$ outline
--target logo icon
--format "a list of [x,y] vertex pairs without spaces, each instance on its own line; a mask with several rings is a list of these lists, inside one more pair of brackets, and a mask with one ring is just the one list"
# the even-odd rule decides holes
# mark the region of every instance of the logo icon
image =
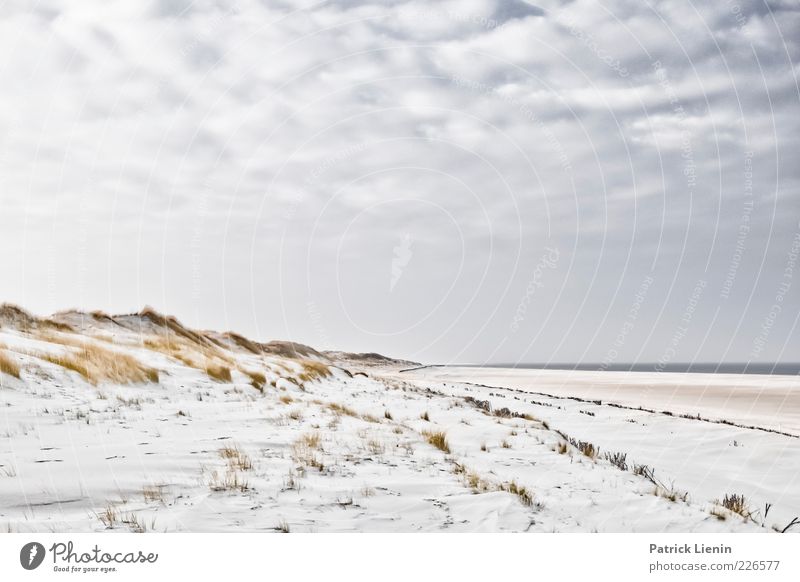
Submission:
[[30,542],[23,546],[20,552],[20,562],[23,568],[27,570],[33,570],[39,567],[44,560],[46,552],[44,546],[37,542]]
[[413,255],[411,234],[405,233],[398,245],[393,248],[394,255],[391,265],[391,271],[390,292],[392,292],[402,276],[404,268],[408,265]]

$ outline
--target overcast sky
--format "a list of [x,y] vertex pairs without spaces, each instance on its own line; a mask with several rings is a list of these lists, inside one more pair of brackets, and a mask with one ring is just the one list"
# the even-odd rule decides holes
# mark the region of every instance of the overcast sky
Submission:
[[797,1],[525,2],[521,0],[399,1],[246,1],[60,2],[0,2],[0,298],[42,314],[73,307],[129,313],[149,304],[199,328],[233,329],[259,339],[291,339],[324,348],[382,352],[428,362],[562,362],[795,361],[800,359],[800,115],[798,81],[800,14]]

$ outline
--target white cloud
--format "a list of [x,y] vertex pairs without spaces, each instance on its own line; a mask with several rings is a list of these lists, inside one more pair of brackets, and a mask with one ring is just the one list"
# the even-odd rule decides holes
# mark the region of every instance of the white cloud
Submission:
[[[723,310],[703,347],[700,326],[689,336],[681,357],[743,359],[782,270],[782,258],[796,227],[798,168],[790,159],[798,144],[797,39],[797,13],[773,3],[770,12],[756,2],[699,6],[676,2],[569,3],[480,0],[465,2],[275,2],[235,3],[172,1],[149,5],[88,2],[65,7],[60,3],[5,3],[0,10],[0,136],[0,256],[19,276],[2,279],[1,295],[43,312],[75,305],[116,311],[151,303],[205,327],[234,327],[248,333],[316,342],[321,325],[337,347],[389,351],[416,358],[477,360],[496,349],[500,359],[601,359],[641,278],[652,270],[660,284],[643,309],[641,343],[630,342],[625,358],[657,359],[698,276],[715,283],[725,276],[741,220],[745,159],[752,160],[757,207],[741,275],[726,302],[709,292],[703,310]],[[544,245],[557,245],[563,258],[516,334],[508,327]],[[414,240],[414,255],[392,293],[386,283],[394,249],[405,232]],[[796,338],[787,319],[771,336],[773,357]]]

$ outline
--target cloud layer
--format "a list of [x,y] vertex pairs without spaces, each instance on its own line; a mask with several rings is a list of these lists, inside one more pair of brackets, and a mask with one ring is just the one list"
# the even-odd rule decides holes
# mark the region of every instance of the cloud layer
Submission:
[[7,2],[0,9],[0,247],[5,268],[0,295],[43,313],[74,306],[124,312],[151,303],[200,327],[233,328],[262,338],[288,338],[324,347],[387,352],[428,361],[704,361],[791,360],[800,348],[797,254],[800,234],[798,71],[800,12],[790,3],[591,2],[445,1],[220,2],[173,0],[144,4]]

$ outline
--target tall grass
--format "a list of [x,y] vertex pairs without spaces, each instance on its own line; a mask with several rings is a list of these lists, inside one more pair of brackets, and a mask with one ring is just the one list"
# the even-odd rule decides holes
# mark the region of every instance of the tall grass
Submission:
[[10,354],[1,349],[0,350],[0,372],[20,379],[20,367]]
[[95,385],[104,381],[117,384],[154,383],[159,381],[158,371],[143,364],[131,356],[109,350],[99,346],[86,344],[76,350],[62,354],[40,353],[33,354],[38,358],[78,373],[91,383]]

